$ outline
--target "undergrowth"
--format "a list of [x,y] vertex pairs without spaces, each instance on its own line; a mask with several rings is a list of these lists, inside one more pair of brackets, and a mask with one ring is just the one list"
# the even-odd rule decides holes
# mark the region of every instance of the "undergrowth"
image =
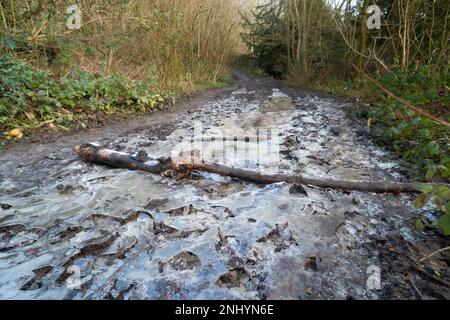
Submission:
[[[368,122],[371,126],[371,130],[379,142],[391,149],[410,165],[413,173],[420,178],[429,181],[435,180],[448,182],[450,175],[450,145],[449,140],[450,130],[448,126],[439,124],[426,117],[420,116],[415,112],[372,88],[377,94],[369,100],[374,107],[368,114]],[[448,91],[450,84],[450,74],[439,76],[427,74],[426,69],[421,69],[409,74],[403,73],[387,73],[378,80],[396,95],[410,101],[415,105],[448,121],[450,117],[450,95]],[[417,199],[416,204],[418,208],[424,207],[432,198],[436,208],[441,209],[442,215],[433,224],[445,235],[450,235],[450,190],[447,186],[433,188],[425,188]],[[420,218],[417,223],[419,228],[427,224]]]
[[3,130],[16,128],[29,129],[51,123],[63,129],[67,130],[73,127],[86,127],[89,120],[97,120],[100,116],[114,112],[133,113],[143,113],[154,108],[173,97],[149,90],[149,83],[145,81],[132,81],[123,76],[109,76],[95,75],[77,70],[61,78],[52,76],[50,72],[33,68],[30,64],[19,61],[10,55],[6,55],[0,59],[0,125]]
[[[448,126],[441,125],[426,117],[419,115],[414,111],[404,106],[399,102],[387,97],[379,90],[373,87],[370,92],[376,93],[369,100],[373,107],[368,114],[368,122],[371,126],[371,131],[379,141],[388,147],[410,164],[414,174],[428,181],[435,179],[448,179],[450,175],[450,151],[448,139],[450,131]],[[410,74],[398,73],[388,73],[379,79],[381,83],[396,95],[405,99],[417,106],[438,115],[447,120],[450,116],[450,97],[448,90],[450,83],[450,75],[438,76],[431,76],[421,71]]]
[[[130,80],[122,75],[100,74],[94,74],[79,70],[74,70],[63,77],[56,76],[49,71],[37,69],[29,64],[19,60],[12,55],[4,55],[0,60],[0,130],[5,133],[3,137],[7,139],[14,138],[7,133],[12,129],[18,128],[22,131],[31,130],[42,126],[67,130],[87,127],[90,121],[101,121],[102,117],[113,113],[132,114],[142,114],[168,104],[172,104],[180,98],[185,92],[173,89],[162,91],[151,76],[143,80]],[[196,83],[194,90],[202,90],[206,88],[228,85],[231,80],[227,78],[214,84],[203,82]]]
[[[345,83],[345,87],[348,93],[359,92],[361,100],[370,103],[371,109],[359,113],[366,118],[371,132],[377,142],[391,150],[401,158],[414,176],[423,181],[448,182],[450,177],[450,145],[449,140],[450,130],[448,126],[439,124],[428,118],[420,115],[393,99],[387,96],[378,88],[365,81],[358,80]],[[430,74],[423,68],[412,73],[390,72],[378,78],[379,82],[394,94],[433,114],[437,115],[446,120],[450,120],[450,74],[438,76]],[[417,198],[416,207],[421,208],[431,201],[443,214],[433,224],[446,235],[450,235],[450,190],[447,186],[434,188],[428,187],[423,189],[421,195]],[[427,224],[421,219],[417,222],[420,228]],[[341,90],[341,94],[346,92]]]

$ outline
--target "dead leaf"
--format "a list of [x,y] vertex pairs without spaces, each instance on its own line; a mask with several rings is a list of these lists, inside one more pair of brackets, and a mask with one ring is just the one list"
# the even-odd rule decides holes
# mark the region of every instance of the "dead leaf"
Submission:
[[80,121],[78,121],[78,124],[84,129],[88,128],[87,127],[87,126],[84,122]]
[[55,120],[46,120],[48,121],[44,121],[40,123],[37,127],[48,126],[48,127],[53,129],[54,127],[55,129],[55,123],[54,125]]
[[446,270],[448,267],[446,263],[442,261],[438,260],[431,260],[430,263],[431,268],[435,271]]
[[23,133],[20,128],[16,128],[12,130],[7,133],[8,136],[18,139],[21,139],[23,137]]
[[32,121],[35,120],[35,114],[34,116],[33,112],[29,111],[31,112],[24,111],[24,113],[28,119],[28,120]]
[[63,114],[69,114],[72,113],[68,110],[64,108],[60,108],[60,113]]
[[40,252],[40,248],[36,247],[35,248],[31,248],[26,251],[30,254],[36,254]]

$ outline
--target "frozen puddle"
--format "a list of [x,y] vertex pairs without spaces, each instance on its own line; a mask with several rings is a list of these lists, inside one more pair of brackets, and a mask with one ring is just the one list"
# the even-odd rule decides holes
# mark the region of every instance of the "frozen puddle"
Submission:
[[[400,230],[409,239],[414,232],[403,219],[414,209],[408,196],[395,196],[319,189],[305,186],[303,190],[283,183],[262,187],[208,174],[202,174],[180,181],[139,172],[111,169],[76,161],[57,168],[30,189],[13,192],[19,185],[5,173],[0,185],[0,203],[4,204],[0,213],[0,299],[268,299],[347,298],[376,299],[381,292],[366,289],[367,267],[377,264],[379,254],[366,246],[369,237]],[[224,99],[208,103],[200,110],[179,121],[170,135],[162,139],[138,133],[110,142],[107,147],[127,152],[143,149],[153,156],[166,156],[177,150],[201,143],[206,160],[272,173],[289,172],[318,177],[331,177],[350,180],[401,180],[395,160],[372,144],[365,142],[344,112],[345,105],[327,99],[290,97],[275,87],[272,94],[260,94],[241,88]],[[201,140],[192,134],[199,129]]]

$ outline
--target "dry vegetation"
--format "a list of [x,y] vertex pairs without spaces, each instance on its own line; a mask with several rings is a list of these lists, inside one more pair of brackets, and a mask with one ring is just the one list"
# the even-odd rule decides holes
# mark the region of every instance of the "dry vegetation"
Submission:
[[[349,79],[355,72],[352,63],[360,68],[377,74],[389,71],[414,71],[421,67],[434,74],[441,74],[448,71],[450,30],[450,4],[444,0],[429,1],[421,0],[380,0],[376,1],[366,0],[337,0],[333,1],[321,0],[268,0],[255,8],[252,15],[247,15],[245,23],[247,31],[245,38],[257,58],[261,59],[261,63],[271,64],[272,68],[267,71],[286,75],[296,82],[306,82],[319,76],[319,80],[335,77],[341,79]],[[369,16],[368,7],[375,4],[381,9],[381,30],[369,30],[365,24]]]
[[3,0],[0,7],[1,11],[2,39],[10,39],[9,45],[2,46],[1,53],[12,52],[36,66],[56,71],[61,75],[77,66],[88,72],[107,72],[124,74],[130,79],[142,79],[149,75],[156,77],[162,87],[180,86],[187,90],[198,80],[215,82],[224,72],[228,56],[238,47],[239,37],[237,33],[239,1],[211,0],[130,0],[126,1],[104,0],[100,1],[86,0],[77,1],[82,11],[82,26],[80,30],[68,30],[66,26],[67,15],[66,10],[74,1],[58,0]]

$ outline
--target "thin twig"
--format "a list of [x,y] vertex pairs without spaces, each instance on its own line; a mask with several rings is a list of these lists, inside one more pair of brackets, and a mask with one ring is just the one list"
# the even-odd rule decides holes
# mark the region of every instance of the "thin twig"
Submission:
[[440,253],[445,251],[450,250],[450,246],[447,246],[449,247],[442,248],[432,253],[431,254],[420,259],[419,262],[422,262]]
[[424,300],[424,296],[423,295],[416,285],[415,282],[412,277],[411,273],[408,273],[408,279],[412,286],[415,290],[419,296],[421,300]]

